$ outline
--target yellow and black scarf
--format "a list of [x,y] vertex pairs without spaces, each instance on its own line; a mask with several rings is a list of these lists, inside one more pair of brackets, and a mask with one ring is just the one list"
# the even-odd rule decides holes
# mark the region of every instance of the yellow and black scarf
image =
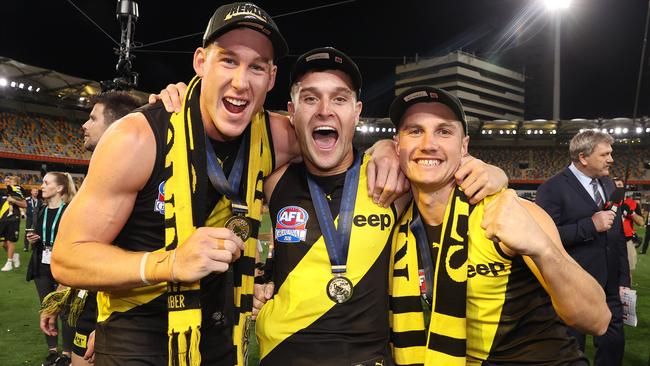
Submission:
[[[206,166],[205,135],[201,120],[193,121],[191,116],[201,116],[192,108],[198,108],[198,103],[200,83],[200,78],[196,77],[189,83],[182,107],[182,111],[171,116],[168,129],[165,168],[169,175],[165,188],[165,250],[171,250],[180,245],[200,226],[222,227],[232,213],[230,202],[225,195],[211,211],[207,219],[203,223],[206,191],[205,187],[208,182]],[[245,249],[238,261],[233,264],[235,323],[233,330],[233,342],[237,349],[237,364],[242,365],[245,350],[244,331],[247,318],[251,315],[255,258],[263,195],[262,181],[273,170],[272,145],[267,123],[268,115],[263,110],[254,116],[249,127],[250,137],[248,156],[243,184],[247,187],[244,195],[249,208],[247,216],[252,224],[254,231],[245,244]],[[200,282],[188,284],[169,284],[167,289],[168,295],[168,304],[176,300],[179,295],[183,296],[185,307],[181,309],[169,309],[169,365],[192,366],[201,364],[199,348],[201,317],[200,294]]]
[[[8,216],[13,215],[12,204],[5,198],[0,205],[0,220],[6,219]],[[18,197],[16,198],[24,199],[24,195],[20,186],[7,185],[6,188],[8,196]]]
[[[392,282],[390,287],[392,336],[395,361],[397,365],[417,364],[455,366],[465,365],[466,353],[466,301],[467,279],[468,227],[469,215],[472,209],[461,189],[456,186],[447,205],[442,225],[441,240],[425,237],[426,250],[430,251],[428,258],[433,263],[430,281],[424,281],[424,272],[419,264],[426,257],[418,246],[416,237],[422,237],[413,233],[419,231],[412,225],[414,220],[418,220],[417,208],[413,202],[402,219],[393,241],[392,268]],[[422,292],[426,293],[428,282],[431,305],[431,317],[427,332],[425,326],[421,299]]]

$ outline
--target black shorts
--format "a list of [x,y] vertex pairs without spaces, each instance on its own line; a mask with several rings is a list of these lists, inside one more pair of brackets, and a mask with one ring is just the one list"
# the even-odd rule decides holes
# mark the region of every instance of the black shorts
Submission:
[[97,313],[96,292],[88,292],[84,308],[75,325],[75,333],[72,352],[78,356],[83,357],[87,349],[87,342],[90,334],[95,330],[97,318]]
[[14,242],[14,243],[18,241],[19,235],[20,222],[19,218],[11,218],[3,221],[0,225],[0,237],[4,238],[3,240]]

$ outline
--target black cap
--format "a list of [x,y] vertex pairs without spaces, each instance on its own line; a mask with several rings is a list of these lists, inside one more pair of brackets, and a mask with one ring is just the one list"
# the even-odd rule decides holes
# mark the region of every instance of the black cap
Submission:
[[468,129],[466,117],[461,103],[457,97],[442,89],[429,86],[415,86],[404,91],[395,98],[391,104],[389,114],[391,121],[398,129],[404,114],[410,106],[420,103],[442,103],[451,109],[462,124],[465,135],[467,135]]
[[307,52],[300,56],[292,68],[290,75],[290,84],[291,86],[301,78],[305,74],[310,71],[339,70],[344,72],[350,77],[354,90],[357,94],[357,98],[359,98],[362,84],[362,77],[358,67],[352,59],[344,53],[332,47],[320,47]]
[[267,36],[273,44],[274,50],[274,54],[276,59],[283,57],[288,53],[288,46],[286,41],[270,16],[262,9],[253,3],[241,2],[236,2],[221,6],[217,9],[210,20],[203,37],[203,47],[205,47],[216,38],[236,28],[245,27],[255,30]]

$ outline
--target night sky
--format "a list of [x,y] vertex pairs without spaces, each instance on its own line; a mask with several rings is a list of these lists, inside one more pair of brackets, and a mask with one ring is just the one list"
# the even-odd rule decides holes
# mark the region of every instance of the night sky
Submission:
[[[361,98],[364,103],[364,116],[386,116],[389,104],[393,97],[394,68],[406,58],[439,56],[458,48],[526,74],[527,97],[526,118],[551,118],[553,48],[553,30],[550,13],[540,6],[539,0],[490,0],[312,1],[277,1],[257,1],[275,20],[289,44],[290,56],[280,61],[277,85],[268,96],[266,106],[271,109],[285,109],[288,96],[288,69],[299,54],[320,46],[335,46],[357,60],[364,77],[364,85]],[[571,8],[562,16],[562,59],[561,118],[632,117],[646,13],[648,2],[641,0],[573,0]],[[0,55],[22,62],[93,80],[102,80],[115,78],[115,44],[72,5],[76,5],[119,43],[119,24],[115,16],[116,0],[54,0],[44,1],[10,0],[2,3],[0,27]],[[137,51],[133,67],[140,75],[139,90],[156,91],[173,81],[189,80],[192,76],[192,55],[213,12],[223,2],[139,0],[140,15],[135,30],[135,41],[144,46]],[[645,63],[639,115],[650,115],[650,72]],[[202,34],[155,46],[146,44],[193,33]],[[291,15],[282,15],[314,7],[322,8]]]

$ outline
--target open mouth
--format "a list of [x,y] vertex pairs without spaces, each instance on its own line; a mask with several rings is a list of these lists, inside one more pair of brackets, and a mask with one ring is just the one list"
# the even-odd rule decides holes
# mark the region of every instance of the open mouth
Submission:
[[231,113],[240,113],[244,111],[248,104],[247,100],[240,99],[229,97],[225,97],[222,99],[225,109]]
[[441,162],[440,160],[436,159],[416,159],[416,163],[421,166],[429,167],[438,166]]
[[321,127],[316,127],[312,133],[312,137],[317,147],[325,150],[330,149],[334,147],[338,139],[338,133],[336,129],[332,127],[326,126],[319,126]]

